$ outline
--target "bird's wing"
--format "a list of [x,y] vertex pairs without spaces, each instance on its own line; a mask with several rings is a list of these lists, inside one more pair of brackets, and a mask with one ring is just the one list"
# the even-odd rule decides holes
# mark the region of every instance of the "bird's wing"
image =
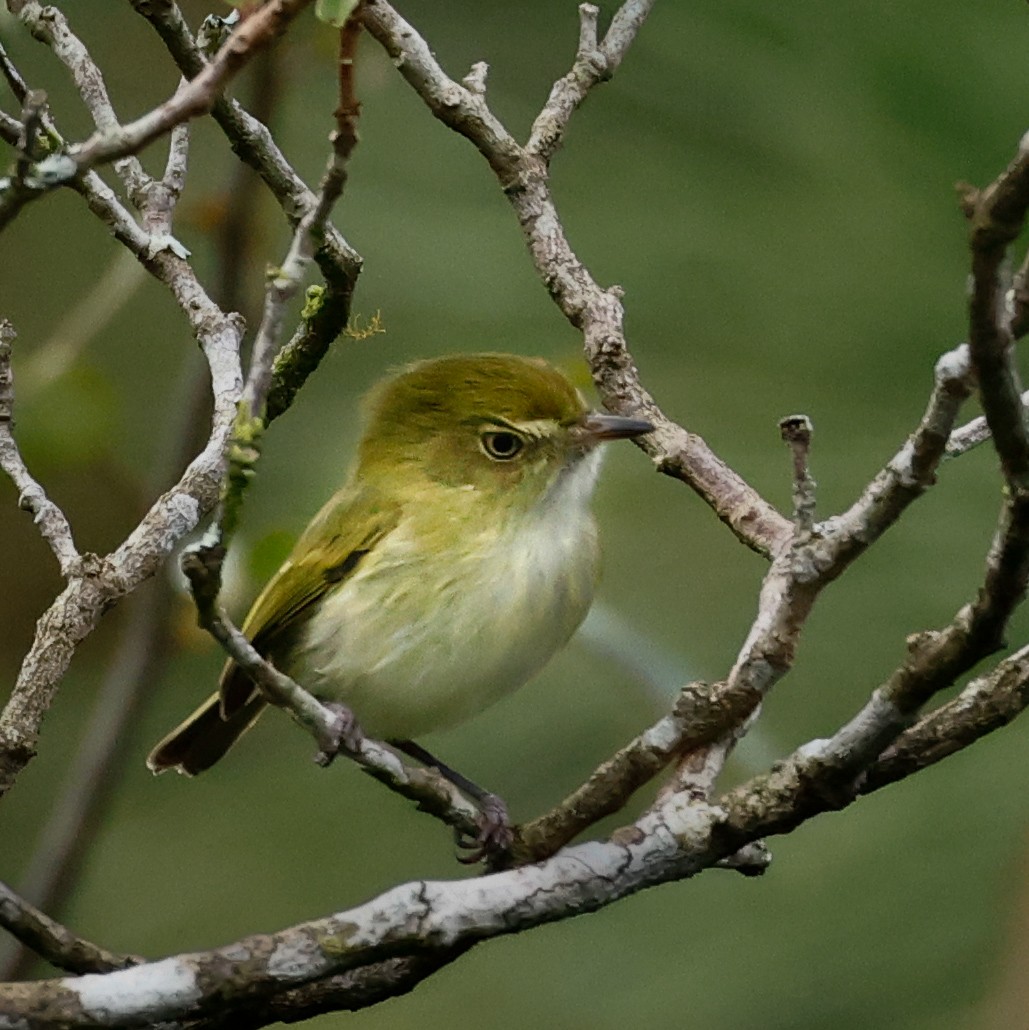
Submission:
[[[273,655],[304,622],[324,594],[349,578],[367,553],[398,524],[401,506],[369,488],[346,488],[330,500],[316,516],[297,542],[290,556],[268,583],[254,603],[241,628],[261,654]],[[224,667],[220,681],[222,717],[226,719],[248,702],[255,689],[247,674],[230,659]]]

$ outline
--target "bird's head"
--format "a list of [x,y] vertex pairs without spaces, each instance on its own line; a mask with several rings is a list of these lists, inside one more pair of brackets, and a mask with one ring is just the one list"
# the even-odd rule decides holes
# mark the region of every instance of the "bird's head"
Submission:
[[368,397],[367,427],[359,449],[358,474],[388,483],[396,491],[426,483],[473,492],[487,504],[493,497],[506,508],[529,508],[552,496],[563,482],[588,478],[590,488],[596,465],[597,445],[606,440],[636,437],[652,430],[650,422],[591,411],[581,394],[564,374],[544,360],[504,354],[475,354],[443,357],[414,363],[380,384]]

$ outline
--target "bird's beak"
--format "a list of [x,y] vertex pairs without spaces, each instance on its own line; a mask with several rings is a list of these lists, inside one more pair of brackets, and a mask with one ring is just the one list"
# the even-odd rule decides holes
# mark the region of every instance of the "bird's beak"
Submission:
[[584,444],[594,444],[609,440],[634,438],[653,431],[655,426],[645,420],[598,412],[589,412],[574,432]]

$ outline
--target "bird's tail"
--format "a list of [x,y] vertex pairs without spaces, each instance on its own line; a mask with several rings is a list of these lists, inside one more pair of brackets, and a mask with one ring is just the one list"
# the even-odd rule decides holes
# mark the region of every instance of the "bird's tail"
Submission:
[[252,726],[267,704],[256,692],[249,699],[226,718],[222,715],[220,695],[216,692],[184,721],[157,744],[147,757],[147,766],[156,774],[172,768],[187,775],[194,775],[210,767]]

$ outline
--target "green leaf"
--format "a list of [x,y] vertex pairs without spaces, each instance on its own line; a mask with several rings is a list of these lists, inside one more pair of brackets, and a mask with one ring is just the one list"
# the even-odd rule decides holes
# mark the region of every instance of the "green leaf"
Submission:
[[318,19],[337,28],[342,27],[358,4],[359,0],[317,0],[315,7],[315,14]]

